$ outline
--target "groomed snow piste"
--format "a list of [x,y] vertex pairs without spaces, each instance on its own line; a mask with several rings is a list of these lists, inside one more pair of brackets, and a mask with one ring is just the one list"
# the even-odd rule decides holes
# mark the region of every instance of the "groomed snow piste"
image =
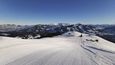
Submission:
[[55,37],[50,38],[36,39],[25,39],[27,40],[14,38],[4,37],[0,37],[0,65],[115,65],[115,44],[111,42],[105,40],[99,37],[91,35],[83,34],[82,33],[82,37],[80,37],[81,33],[77,32],[69,32],[62,35]]

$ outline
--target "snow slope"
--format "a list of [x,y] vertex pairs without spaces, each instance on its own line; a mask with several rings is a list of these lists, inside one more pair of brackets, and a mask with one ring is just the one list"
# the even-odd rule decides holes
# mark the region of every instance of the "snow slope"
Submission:
[[[60,36],[50,38],[36,39],[26,39],[28,40],[12,38],[4,37],[0,37],[0,65],[115,65],[115,44],[107,41],[99,37],[95,36],[90,36],[86,34],[83,34],[83,37],[80,37],[78,36],[82,34],[78,32],[69,32],[69,34],[67,33]],[[94,41],[88,41],[85,39],[92,40],[98,39],[98,42]]]

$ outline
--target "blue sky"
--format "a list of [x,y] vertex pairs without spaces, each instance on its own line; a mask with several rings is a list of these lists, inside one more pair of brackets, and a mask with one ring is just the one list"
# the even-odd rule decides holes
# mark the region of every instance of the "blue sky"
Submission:
[[115,22],[115,0],[0,0],[0,24],[12,23],[15,24],[31,24],[48,23],[66,23],[76,23],[93,24],[114,24]]

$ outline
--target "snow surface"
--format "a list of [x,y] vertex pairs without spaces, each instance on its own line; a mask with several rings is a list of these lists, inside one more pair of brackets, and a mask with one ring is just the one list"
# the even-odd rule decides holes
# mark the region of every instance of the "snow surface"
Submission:
[[[92,36],[85,34],[83,34],[83,37],[78,37],[82,34],[78,32],[69,32],[69,34],[67,33],[60,36],[50,38],[36,39],[25,39],[27,40],[14,38],[6,37],[0,37],[0,65],[115,65],[115,44],[111,42],[105,40],[101,38],[96,36]],[[98,42],[94,41],[88,41],[85,39],[91,39],[93,40],[98,39]]]

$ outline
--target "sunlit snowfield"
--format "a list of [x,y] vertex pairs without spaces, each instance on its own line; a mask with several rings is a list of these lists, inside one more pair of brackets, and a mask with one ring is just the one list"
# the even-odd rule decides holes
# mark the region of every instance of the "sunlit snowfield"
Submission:
[[[111,42],[105,40],[99,37],[95,36],[90,36],[86,34],[83,34],[83,37],[78,37],[82,34],[81,33],[75,32],[71,32],[71,34],[65,33],[65,34],[54,37],[49,38],[37,39],[22,39],[6,37],[0,37],[0,65],[115,65],[115,44]],[[94,40],[98,39],[97,43],[96,41],[90,41],[91,39]]]

